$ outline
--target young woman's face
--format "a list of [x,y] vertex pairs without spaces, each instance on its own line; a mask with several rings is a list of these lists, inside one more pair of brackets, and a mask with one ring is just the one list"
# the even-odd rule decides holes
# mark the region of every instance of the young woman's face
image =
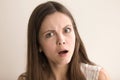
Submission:
[[71,60],[74,50],[75,46],[75,34],[74,32],[72,23],[70,18],[64,14],[59,12],[54,12],[56,13],[51,14],[46,17],[41,25],[39,36],[40,36],[39,40],[40,44],[40,48],[45,54],[50,64],[68,64]]

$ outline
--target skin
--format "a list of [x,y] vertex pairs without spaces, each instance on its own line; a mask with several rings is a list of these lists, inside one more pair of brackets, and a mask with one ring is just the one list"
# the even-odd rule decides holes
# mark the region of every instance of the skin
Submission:
[[99,75],[98,80],[111,80],[109,74],[105,71],[106,70],[102,68],[99,73]]
[[[65,76],[67,71],[68,65],[71,60],[74,50],[75,44],[75,34],[73,28],[73,26],[71,20],[68,16],[64,14],[59,12],[56,12],[47,16],[46,17],[43,22],[41,26],[40,33],[40,46],[41,44],[40,50],[42,50],[45,54],[48,59],[48,60],[57,80],[66,80],[66,76]],[[63,55],[59,55],[59,52],[64,50],[68,50],[68,53]]]
[[[69,62],[70,62],[74,51],[75,43],[75,34],[74,32],[72,23],[70,19],[67,15],[64,14],[59,12],[56,12],[47,16],[46,17],[43,22],[41,26],[39,36],[40,34],[40,38],[39,42],[41,47],[40,46],[40,51],[42,50],[45,54],[48,59],[48,60],[57,80],[67,80],[66,76],[65,76],[67,71]],[[98,80],[110,80],[110,78],[107,72],[103,69],[101,69],[99,73]],[[64,50],[68,50],[68,53],[64,55],[59,55],[59,52]]]

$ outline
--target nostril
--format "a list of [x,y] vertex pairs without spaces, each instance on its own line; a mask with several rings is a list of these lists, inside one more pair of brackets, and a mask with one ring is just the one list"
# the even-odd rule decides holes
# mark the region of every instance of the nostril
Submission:
[[62,43],[65,44],[65,42]]
[[61,43],[58,44],[61,45]]
[[60,43],[62,42],[57,43],[60,45],[65,44],[65,42]]

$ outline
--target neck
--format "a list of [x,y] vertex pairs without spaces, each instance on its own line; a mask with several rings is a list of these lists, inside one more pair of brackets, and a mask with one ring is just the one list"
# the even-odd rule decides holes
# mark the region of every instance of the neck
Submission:
[[67,76],[68,64],[62,65],[50,64],[50,65],[55,76],[56,80],[67,80]]

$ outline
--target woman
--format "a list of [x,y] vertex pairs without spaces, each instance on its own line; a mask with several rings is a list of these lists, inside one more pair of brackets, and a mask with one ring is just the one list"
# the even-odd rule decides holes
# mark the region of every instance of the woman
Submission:
[[22,74],[19,78],[18,80],[110,80],[108,75],[103,68],[100,67],[94,64],[89,60],[85,50],[84,46],[77,30],[77,28],[73,18],[71,14],[64,6],[59,3],[51,1],[48,1],[48,2],[41,4],[35,8],[29,20],[28,27],[28,56],[27,69],[26,73]]

